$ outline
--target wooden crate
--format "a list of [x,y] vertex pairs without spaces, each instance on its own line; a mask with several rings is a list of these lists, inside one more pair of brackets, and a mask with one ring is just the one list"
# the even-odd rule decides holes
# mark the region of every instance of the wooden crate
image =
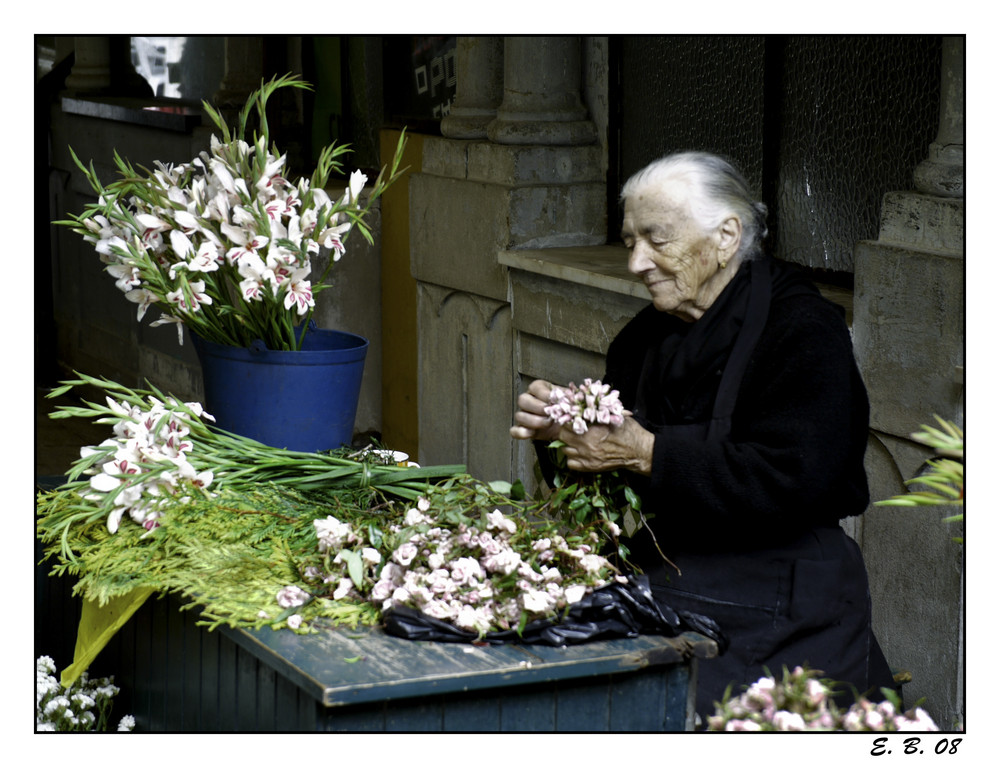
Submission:
[[[211,732],[362,731],[443,732],[618,731],[678,731],[691,730],[698,659],[715,656],[715,643],[693,632],[674,638],[654,636],[596,642],[564,648],[513,645],[489,646],[411,641],[388,636],[380,628],[360,627],[300,636],[286,630],[207,630],[196,625],[197,609],[183,611],[180,599],[172,596],[149,600],[103,650],[91,667],[91,676],[113,675],[121,689],[113,715],[133,714],[137,731]],[[64,609],[61,614],[72,621],[73,611]],[[43,610],[55,608],[50,597]]]

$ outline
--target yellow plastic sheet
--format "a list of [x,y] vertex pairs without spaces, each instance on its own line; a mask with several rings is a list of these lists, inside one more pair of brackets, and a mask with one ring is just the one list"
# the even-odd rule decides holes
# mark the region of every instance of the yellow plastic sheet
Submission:
[[65,688],[70,687],[89,666],[114,635],[142,605],[154,590],[149,588],[138,588],[127,594],[110,600],[103,605],[99,605],[97,601],[84,599],[80,622],[78,630],[73,663],[62,671],[60,683]]

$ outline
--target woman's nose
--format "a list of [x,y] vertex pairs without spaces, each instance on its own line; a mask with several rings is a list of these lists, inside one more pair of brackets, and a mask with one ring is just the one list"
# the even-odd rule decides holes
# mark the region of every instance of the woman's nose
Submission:
[[647,253],[647,249],[641,242],[635,244],[630,250],[628,262],[628,268],[630,272],[636,275],[641,275],[655,266]]

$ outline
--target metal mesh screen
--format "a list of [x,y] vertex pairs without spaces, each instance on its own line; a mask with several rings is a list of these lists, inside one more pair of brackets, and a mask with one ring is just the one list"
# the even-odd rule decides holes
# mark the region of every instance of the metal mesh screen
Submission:
[[814,268],[844,273],[853,272],[853,251],[856,241],[877,238],[881,198],[888,191],[912,188],[913,169],[925,158],[937,131],[940,90],[940,38],[935,36],[757,36],[656,37],[624,37],[621,48],[619,183],[661,154],[684,149],[704,149],[731,158],[769,206],[774,255]]
[[738,165],[752,186],[759,191],[762,173],[760,148],[763,140],[764,37],[691,36],[632,36],[622,39],[622,61],[621,103],[622,125],[620,170],[622,181],[661,155],[680,150],[705,150],[726,156]]
[[940,90],[940,38],[897,36],[869,37],[789,37],[784,42],[778,180],[776,199],[775,253],[782,258],[812,267],[844,272],[853,271],[853,249],[856,241],[877,238],[882,195],[887,191],[913,189],[913,170],[925,157],[937,131]]

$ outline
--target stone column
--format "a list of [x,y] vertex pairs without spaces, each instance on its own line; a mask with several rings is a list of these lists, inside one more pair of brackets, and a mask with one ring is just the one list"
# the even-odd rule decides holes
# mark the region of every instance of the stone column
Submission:
[[[871,434],[866,461],[873,502],[904,492],[903,480],[917,476],[931,451],[909,439],[923,425],[936,426],[935,415],[964,425],[965,276],[964,251],[964,75],[961,38],[944,38],[939,131],[925,161],[914,171],[915,191],[893,191],[884,195],[878,240],[858,243],[855,250],[854,333],[855,351],[871,400]],[[860,538],[869,573],[873,605],[873,623],[891,666],[913,673],[904,693],[908,703],[927,697],[926,710],[944,730],[964,720],[962,683],[964,664],[960,630],[963,624],[963,547],[951,539],[962,535],[961,527],[941,522],[955,507],[872,507],[862,518]]]
[[519,386],[507,267],[499,262],[499,255],[508,250],[597,245],[606,241],[606,194],[601,150],[595,128],[581,102],[581,44],[576,37],[503,38],[503,82],[499,86],[499,38],[459,38],[456,58],[457,94],[450,115],[442,121],[442,137],[424,137],[420,170],[409,177],[411,270],[418,284],[418,419],[420,464],[465,463],[470,473],[484,480],[509,479],[515,464],[509,426]]
[[111,86],[110,45],[108,38],[103,36],[74,37],[74,63],[65,84],[67,89],[76,93],[105,91]]
[[554,37],[510,37],[505,39],[504,58],[504,95],[495,120],[486,129],[491,141],[502,144],[581,145],[595,143],[597,136],[595,127],[589,119],[580,97],[581,75],[580,39],[572,36]]
[[496,116],[503,94],[503,38],[494,36],[478,36],[474,37],[458,37],[456,43],[456,95],[448,116],[442,118],[441,131],[445,137],[457,139],[486,139],[486,127]]
[[929,150],[929,157],[915,170],[914,179],[918,190],[927,194],[946,197],[964,197],[964,121],[965,99],[965,42],[963,37],[945,37],[943,41],[940,119],[938,133]]

